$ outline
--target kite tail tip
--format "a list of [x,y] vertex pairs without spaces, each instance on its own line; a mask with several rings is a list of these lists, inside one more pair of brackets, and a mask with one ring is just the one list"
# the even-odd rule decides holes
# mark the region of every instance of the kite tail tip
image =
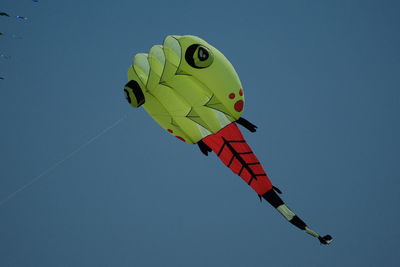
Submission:
[[318,236],[318,238],[321,244],[328,245],[333,241],[333,239],[331,235],[326,235],[322,237],[320,236]]

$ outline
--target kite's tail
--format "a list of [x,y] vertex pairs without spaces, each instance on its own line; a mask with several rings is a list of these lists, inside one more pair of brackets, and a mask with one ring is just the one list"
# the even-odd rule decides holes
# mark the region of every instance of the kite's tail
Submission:
[[244,139],[242,134],[235,123],[231,123],[222,129],[217,133],[206,137],[201,140],[215,152],[222,162],[236,174],[238,175],[261,196],[266,192],[273,188],[272,184],[262,166],[250,147]]
[[231,123],[215,134],[207,136],[202,140],[207,146],[213,150],[224,164],[243,179],[258,195],[266,200],[284,216],[289,222],[313,236],[319,239],[322,244],[328,244],[332,241],[332,237],[328,235],[322,237],[309,228],[307,226],[302,220],[291,211],[276,193],[275,190],[280,193],[279,189],[275,188],[268,177],[262,166],[250,147],[245,140],[239,129],[235,123]]
[[300,229],[313,236],[317,238],[318,238],[322,245],[323,244],[329,244],[332,242],[333,238],[329,235],[321,236],[312,230],[306,225],[304,221],[299,218],[283,201],[277,194],[274,189],[272,189],[263,194],[262,197],[266,200],[291,223]]

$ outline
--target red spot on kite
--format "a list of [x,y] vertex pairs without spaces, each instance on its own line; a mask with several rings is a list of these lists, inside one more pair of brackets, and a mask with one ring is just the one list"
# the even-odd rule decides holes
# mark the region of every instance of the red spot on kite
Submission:
[[170,133],[173,133],[173,130],[170,129],[166,130]]
[[235,97],[235,95],[236,94],[233,93],[229,94],[229,98],[232,99],[236,98]]
[[241,112],[243,110],[244,102],[243,100],[239,100],[234,104],[234,108],[237,112]]
[[179,136],[177,136],[175,137],[184,142],[186,142],[185,139]]
[[243,96],[243,90],[241,88],[239,91],[239,95],[242,96]]

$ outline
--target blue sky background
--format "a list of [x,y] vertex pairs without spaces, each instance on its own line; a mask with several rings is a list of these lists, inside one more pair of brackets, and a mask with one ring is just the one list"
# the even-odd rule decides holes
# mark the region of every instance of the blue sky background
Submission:
[[[398,266],[400,183],[399,167],[400,5],[398,1],[176,1],[56,1],[2,0],[0,10],[13,15],[28,16],[28,21],[0,16],[0,52],[12,58],[0,60],[0,110],[0,237],[0,266],[334,266]],[[133,110],[123,97],[122,89],[127,80],[126,73],[134,54],[147,51],[169,34],[192,34],[203,38],[224,53],[236,68],[245,90],[246,102],[244,117],[259,126],[258,133],[243,132],[273,181],[284,193],[283,198],[313,229],[322,234],[331,234],[336,240],[327,248],[288,223],[268,204],[259,202],[257,195],[238,177],[221,164],[216,156],[204,157],[195,146],[185,144],[162,130],[143,110]],[[51,167],[127,114],[120,123],[57,166]],[[8,198],[14,192],[36,178],[49,168],[48,172],[27,188]]]

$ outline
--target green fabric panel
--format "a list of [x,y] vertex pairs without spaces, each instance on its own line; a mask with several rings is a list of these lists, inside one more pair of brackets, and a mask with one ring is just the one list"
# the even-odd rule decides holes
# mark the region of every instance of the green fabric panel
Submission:
[[142,91],[145,87],[146,89],[145,85],[147,84],[148,77],[150,72],[150,68],[149,63],[147,58],[147,54],[141,53],[140,54],[136,54],[134,58],[134,69],[141,81],[144,86],[142,87]]
[[202,117],[200,116],[198,112],[196,112],[196,109],[192,108],[192,110],[187,114],[187,118],[188,118],[193,121],[197,123],[203,127],[209,130],[210,128],[210,126],[208,126],[208,123],[204,121]]
[[208,101],[212,94],[207,88],[202,86],[194,81],[191,76],[179,75],[175,75],[167,81],[166,80],[166,85],[174,89],[175,92],[180,95],[187,100],[187,102],[194,106],[203,106]]
[[195,140],[200,140],[204,137],[202,133],[203,131],[207,133],[207,135],[211,134],[211,133],[207,131],[208,130],[204,128],[195,122],[185,117],[174,117],[174,121],[190,139],[191,143],[194,143],[199,142]]
[[306,226],[306,227],[305,231],[309,234],[315,237],[319,237],[319,235],[312,230]]
[[147,86],[148,90],[150,90],[159,84],[163,71],[165,63],[165,59],[163,51],[161,46],[153,46],[150,50],[148,57],[148,60],[150,68],[149,78],[147,82]]
[[224,104],[218,99],[216,95],[213,95],[210,99],[205,105],[206,106],[213,109],[217,110],[226,114],[230,114],[230,110],[226,108]]
[[191,105],[182,97],[180,95],[176,94],[172,88],[165,86],[161,84],[158,84],[158,86],[154,87],[150,92],[153,96],[163,103],[163,105],[168,112],[173,116],[179,117],[183,117],[187,115],[191,109]]
[[169,49],[174,56],[174,60],[173,61],[174,65],[179,66],[181,60],[182,54],[182,50],[178,40],[179,36],[167,36],[164,40],[164,48]]
[[280,205],[277,209],[289,222],[295,215],[285,204],[281,204],[283,205]]
[[[163,46],[157,45],[150,48],[149,55],[142,53],[135,55],[133,66],[128,72],[128,79],[138,81],[145,97],[144,109],[167,131],[188,143],[195,143],[210,134],[217,132],[228,124],[239,118],[243,111],[236,111],[234,105],[240,100],[244,101],[244,97],[239,95],[239,91],[242,87],[239,79],[234,69],[228,60],[216,49],[198,37],[192,36],[168,36],[164,39]],[[202,45],[202,49],[197,46],[196,52],[187,52],[197,57],[196,62],[201,68],[191,67],[186,60],[185,55],[187,48],[192,45]],[[204,51],[208,51],[209,58],[203,62],[194,53],[200,53],[204,56]],[[134,94],[128,90],[129,94]]]
[[178,41],[174,38],[170,36],[167,36],[164,41],[163,48],[164,53],[166,61],[165,63],[163,75],[162,74],[161,81],[162,83],[166,82],[176,75],[176,72],[180,63],[181,59],[180,47]]

